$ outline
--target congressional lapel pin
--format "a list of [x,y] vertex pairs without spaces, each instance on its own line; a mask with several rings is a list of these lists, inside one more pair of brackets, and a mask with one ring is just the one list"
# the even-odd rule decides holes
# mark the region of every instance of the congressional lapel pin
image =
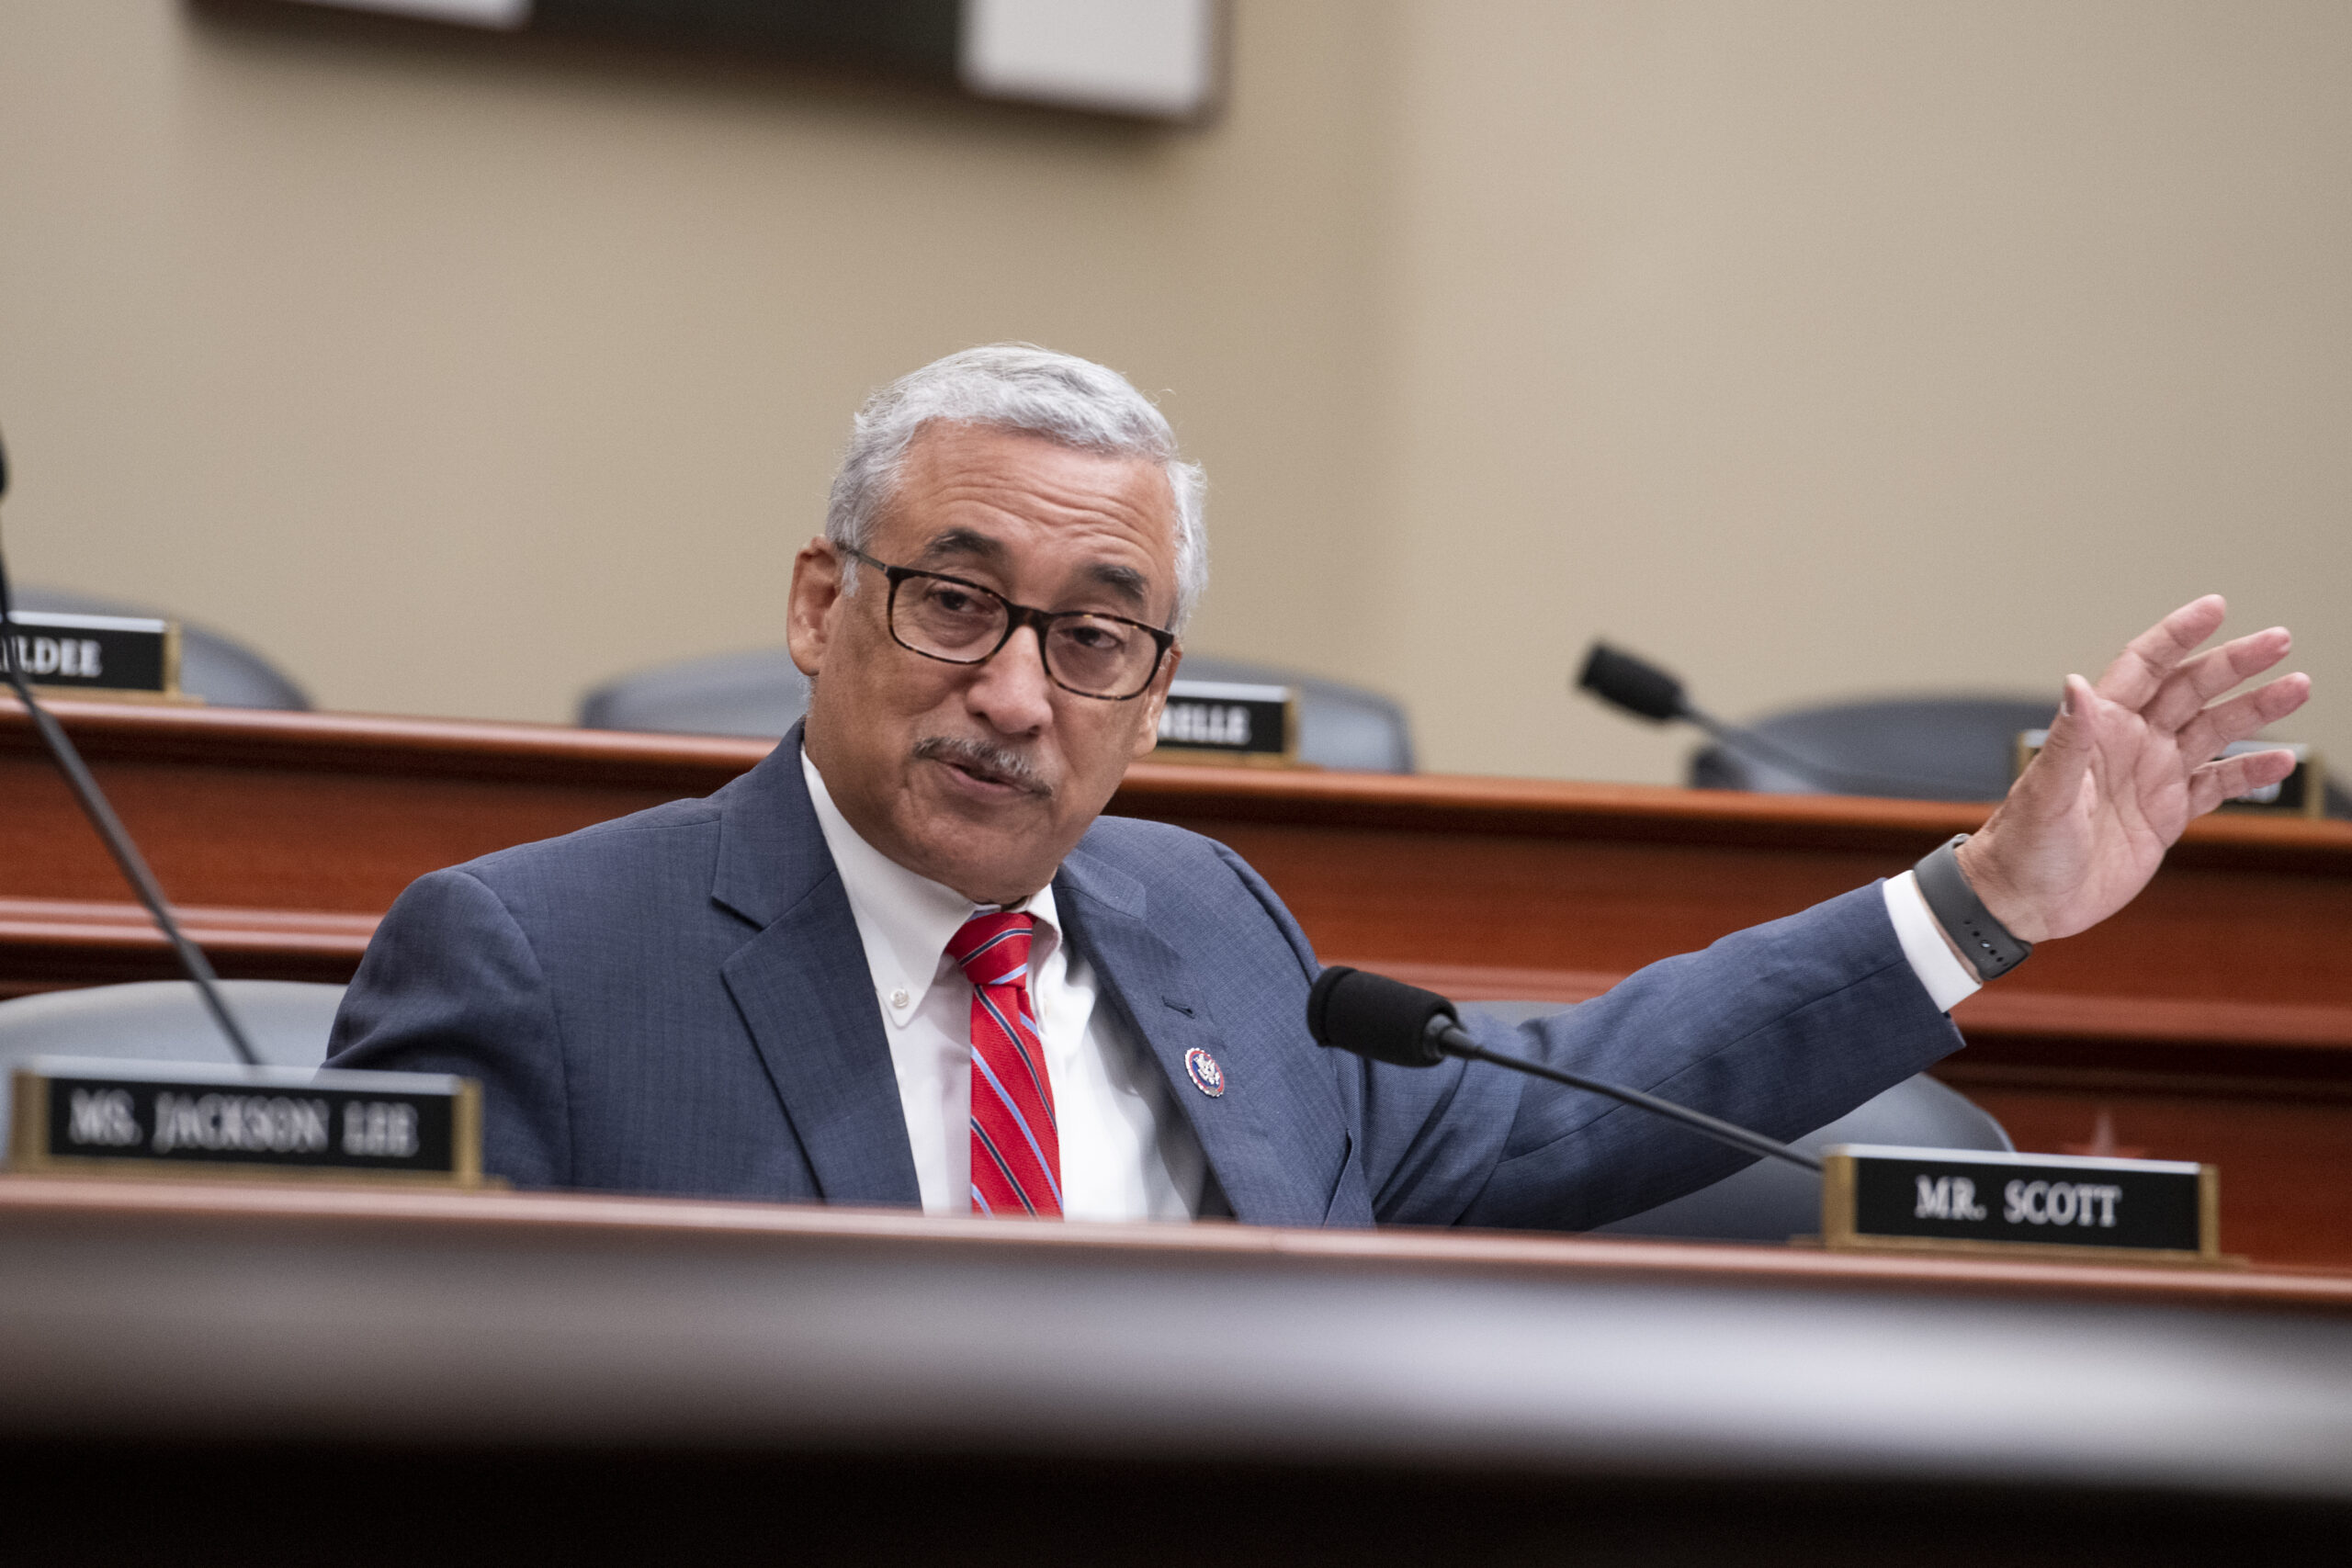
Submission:
[[1224,1075],[1213,1055],[1204,1049],[1195,1047],[1189,1050],[1184,1058],[1186,1070],[1194,1087],[1211,1098],[1222,1097],[1226,1089]]

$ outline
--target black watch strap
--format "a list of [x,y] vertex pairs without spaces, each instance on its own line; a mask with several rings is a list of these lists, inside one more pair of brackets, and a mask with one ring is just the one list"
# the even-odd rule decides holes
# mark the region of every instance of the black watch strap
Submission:
[[1956,851],[1968,836],[1962,833],[1919,860],[1913,871],[1930,912],[1971,962],[1982,980],[1992,980],[2016,967],[2032,953],[2032,944],[2014,936],[1984,907],[1958,863]]

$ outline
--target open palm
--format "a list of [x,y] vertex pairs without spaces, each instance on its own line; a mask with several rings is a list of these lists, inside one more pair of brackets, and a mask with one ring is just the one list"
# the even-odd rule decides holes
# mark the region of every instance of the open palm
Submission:
[[2285,627],[2273,627],[2196,652],[2222,624],[2227,605],[2218,594],[2183,605],[2130,644],[2095,685],[2073,674],[2046,744],[1986,824],[1961,849],[1962,868],[1995,919],[2029,942],[2074,934],[2114,914],[2143,887],[2189,822],[2227,799],[2282,780],[2293,770],[2291,753],[2273,750],[2216,761],[2222,750],[2298,709],[2309,696],[2309,677],[2294,673],[2222,702],[2213,700],[2282,660],[2292,643]]

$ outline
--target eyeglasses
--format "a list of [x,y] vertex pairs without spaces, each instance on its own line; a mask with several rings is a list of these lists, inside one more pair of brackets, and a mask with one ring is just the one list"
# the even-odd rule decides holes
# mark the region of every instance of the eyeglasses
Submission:
[[1023,626],[1034,627],[1046,673],[1055,684],[1077,695],[1122,702],[1143,694],[1176,638],[1170,632],[1120,616],[1084,611],[1046,611],[1015,604],[990,590],[956,577],[885,563],[854,547],[843,553],[882,573],[888,582],[888,625],[895,642],[919,655],[953,664],[978,665],[996,655]]

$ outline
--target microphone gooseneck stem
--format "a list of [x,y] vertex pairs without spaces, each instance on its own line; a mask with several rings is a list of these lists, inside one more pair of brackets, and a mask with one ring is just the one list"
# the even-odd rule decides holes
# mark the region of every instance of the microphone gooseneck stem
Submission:
[[1792,775],[1801,783],[1829,791],[1897,796],[1923,793],[1929,798],[1940,798],[1946,786],[1940,780],[1849,769],[1814,760],[1747,728],[1724,723],[1690,701],[1680,679],[1640,657],[1596,640],[1572,685],[1619,709],[1653,723],[1687,722],[1702,730],[1724,749]]
[[1910,790],[1940,788],[1936,781],[1901,775],[1878,774],[1843,769],[1808,758],[1746,728],[1726,723],[1686,702],[1680,716],[1724,747],[1798,776],[1804,782],[1838,791],[1851,791],[1869,795],[1897,795]]
[[0,563],[0,668],[86,817],[177,956],[178,961],[240,1061],[252,1067],[263,1064],[219,991],[217,976],[202,951],[184,934],[145,862],[64,730],[37,701],[16,655],[17,637],[5,570]]
[[1529,1059],[1493,1052],[1476,1043],[1460,1026],[1441,1015],[1430,1021],[1429,1036],[1442,1053],[1465,1060],[1488,1063],[1609,1098],[1676,1122],[1717,1141],[1753,1154],[1777,1158],[1816,1174],[1823,1170],[1820,1159],[1763,1135],[1645,1092],[1574,1074]]

